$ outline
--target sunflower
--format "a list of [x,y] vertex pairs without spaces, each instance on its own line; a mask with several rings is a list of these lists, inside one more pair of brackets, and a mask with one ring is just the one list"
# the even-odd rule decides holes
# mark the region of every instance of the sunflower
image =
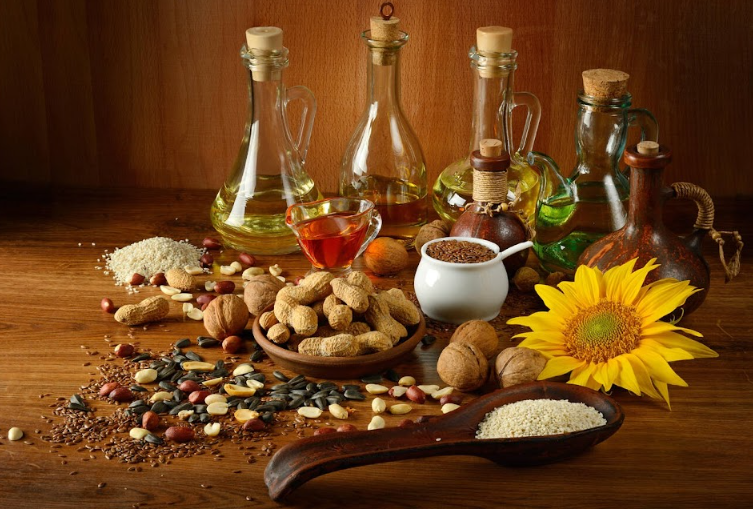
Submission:
[[643,287],[648,273],[659,266],[653,258],[641,269],[633,271],[637,259],[603,272],[598,269],[581,266],[576,271],[574,282],[563,282],[558,285],[559,290],[546,285],[536,285],[536,291],[549,310],[509,320],[508,324],[527,326],[532,330],[515,336],[525,338],[519,346],[537,350],[547,357],[547,364],[538,378],[542,380],[570,373],[569,383],[607,391],[616,385],[638,395],[645,394],[653,398],[661,398],[669,404],[668,385],[687,386],[686,382],[675,373],[668,363],[674,361],[718,356],[714,351],[680,333],[702,338],[698,332],[659,320],[683,304],[687,298],[699,290],[685,281],[664,278]]

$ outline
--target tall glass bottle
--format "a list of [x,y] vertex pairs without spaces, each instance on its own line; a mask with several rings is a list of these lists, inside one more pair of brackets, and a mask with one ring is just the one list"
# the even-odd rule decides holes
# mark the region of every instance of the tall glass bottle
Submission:
[[605,69],[596,69],[583,72],[584,90],[578,96],[578,116],[575,132],[577,164],[569,178],[564,178],[554,161],[533,151],[528,160],[543,169],[542,187],[536,214],[536,234],[534,249],[544,269],[572,274],[576,269],[579,256],[588,246],[608,233],[618,230],[625,225],[630,186],[627,177],[618,166],[625,148],[629,126],[639,126],[642,140],[658,141],[658,126],[652,114],[648,110],[631,108],[632,97],[627,91],[628,75],[624,72]]
[[[247,44],[241,50],[243,65],[250,70],[248,92],[248,118],[238,155],[233,165],[231,175],[219,191],[210,211],[212,224],[221,235],[225,245],[254,254],[285,254],[299,250],[295,236],[285,222],[285,210],[292,204],[317,200],[322,197],[314,183],[304,169],[304,162],[309,143],[316,107],[315,100],[310,90],[301,86],[284,88],[281,71],[288,66],[288,50],[282,46],[282,30],[275,27],[255,27],[246,31]],[[304,104],[302,120],[295,139],[291,134],[286,112],[288,102],[300,99]]]
[[343,157],[339,185],[340,196],[365,198],[374,202],[383,222],[380,235],[399,238],[412,239],[427,219],[427,179],[423,153],[419,141],[405,116],[400,103],[400,48],[408,42],[408,35],[400,31],[398,18],[385,19],[377,17],[371,19],[371,29],[361,34],[368,48],[368,104],[350,140]]
[[[514,92],[514,73],[517,68],[517,52],[511,49],[513,30],[506,27],[493,26],[477,28],[477,46],[470,49],[469,55],[474,76],[474,98],[470,149],[468,155],[445,168],[433,186],[433,205],[439,216],[448,221],[455,221],[473,201],[473,170],[470,163],[470,154],[479,147],[482,139],[498,139],[503,140],[506,151],[510,157],[508,176],[509,189],[507,199],[528,223],[532,224],[539,190],[539,173],[526,163],[527,156],[533,146],[540,118],[540,102],[531,92]],[[527,116],[520,142],[515,146],[512,130],[512,110],[520,105],[527,107]]]

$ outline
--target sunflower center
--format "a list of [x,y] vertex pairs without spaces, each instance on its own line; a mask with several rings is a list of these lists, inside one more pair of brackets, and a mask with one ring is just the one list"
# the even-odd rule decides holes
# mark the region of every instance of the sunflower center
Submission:
[[616,302],[604,301],[581,311],[568,322],[565,334],[565,343],[571,355],[575,358],[596,363],[605,362],[610,359],[629,352],[638,347],[641,335],[640,320],[634,308]]

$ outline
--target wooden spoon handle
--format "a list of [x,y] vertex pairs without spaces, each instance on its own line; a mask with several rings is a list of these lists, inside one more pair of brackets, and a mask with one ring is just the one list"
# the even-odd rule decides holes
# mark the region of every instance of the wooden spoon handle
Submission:
[[436,435],[441,433],[429,423],[410,428],[393,428],[371,431],[335,433],[303,439],[284,447],[277,452],[268,465],[265,471],[265,481],[271,498],[276,501],[284,497],[311,479],[328,473],[363,465],[442,455],[469,454],[454,447],[456,439],[449,438],[445,440]]

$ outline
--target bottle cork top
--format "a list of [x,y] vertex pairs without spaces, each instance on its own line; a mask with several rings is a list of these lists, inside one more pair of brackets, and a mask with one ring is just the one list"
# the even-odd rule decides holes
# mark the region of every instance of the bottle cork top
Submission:
[[370,18],[371,39],[379,41],[395,41],[400,39],[400,20],[396,18],[385,19],[380,16],[375,16]]
[[478,27],[476,34],[477,45],[477,50],[483,52],[510,53],[512,48],[512,43],[513,31],[511,28],[499,26]]
[[658,143],[653,141],[642,141],[637,144],[637,150],[639,154],[644,155],[655,155],[659,153],[659,149],[660,147]]
[[630,75],[619,70],[603,69],[584,70],[582,74],[585,94],[591,96],[602,99],[615,99],[624,96],[627,92],[627,83]]
[[503,150],[503,144],[500,140],[494,139],[485,139],[480,141],[480,152],[483,157],[501,157]]
[[254,27],[246,30],[246,39],[248,50],[255,49],[275,51],[280,51],[283,47],[283,31],[279,27]]

